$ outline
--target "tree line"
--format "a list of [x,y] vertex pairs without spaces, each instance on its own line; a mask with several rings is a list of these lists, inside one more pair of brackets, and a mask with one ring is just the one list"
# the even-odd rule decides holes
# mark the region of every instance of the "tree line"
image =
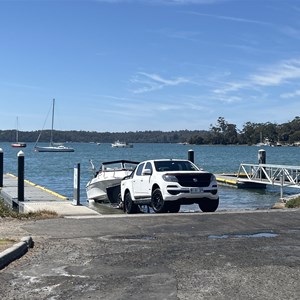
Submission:
[[[162,131],[109,132],[83,131],[62,131],[56,130],[53,134],[55,142],[79,142],[112,143],[117,140],[133,143],[179,143],[200,144],[227,145],[246,144],[251,145],[266,141],[271,144],[275,145],[282,144],[288,144],[292,145],[300,141],[300,117],[297,116],[291,121],[282,124],[270,123],[272,122],[260,123],[246,122],[240,131],[235,124],[230,123],[223,117],[219,117],[215,124],[211,124],[209,130],[186,130],[170,131],[166,132]],[[49,142],[50,138],[50,130],[44,130],[41,135],[39,131],[19,131],[19,139],[23,142],[35,142],[40,134],[40,142]],[[16,138],[16,130],[0,130],[0,142],[14,142]]]

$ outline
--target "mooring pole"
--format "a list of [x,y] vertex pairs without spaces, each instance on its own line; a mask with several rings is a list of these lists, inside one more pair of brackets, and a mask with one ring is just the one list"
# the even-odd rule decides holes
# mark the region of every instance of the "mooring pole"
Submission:
[[280,176],[281,187],[280,185],[280,199],[283,199],[283,192],[284,178],[282,174]]
[[190,149],[189,151],[188,149],[188,160],[194,163],[194,150]]
[[3,159],[4,153],[3,155],[3,150],[4,149],[0,148],[0,187],[3,187],[3,169],[4,171],[3,166]]
[[[258,152],[258,164],[266,164],[266,151],[264,149],[260,149]],[[265,179],[266,177],[263,171],[264,170],[266,169],[264,167],[263,170],[260,170],[260,179]]]
[[80,205],[80,163],[79,163],[74,166],[74,178],[73,195],[73,205]]
[[258,163],[261,164],[266,164],[266,151],[264,149],[260,149],[258,152]]
[[24,201],[24,162],[25,160],[24,153],[23,151],[19,151],[17,155],[18,159],[18,201]]

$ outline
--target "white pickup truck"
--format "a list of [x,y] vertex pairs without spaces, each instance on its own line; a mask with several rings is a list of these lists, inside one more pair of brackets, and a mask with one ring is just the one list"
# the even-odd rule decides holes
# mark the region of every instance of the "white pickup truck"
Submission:
[[135,213],[139,212],[139,205],[147,205],[151,206],[155,213],[169,212],[174,213],[179,212],[181,204],[190,204],[197,203],[203,212],[213,212],[218,208],[219,200],[217,184],[215,176],[211,173],[201,170],[189,160],[175,159],[161,159],[157,160],[149,160],[140,163],[132,173],[121,181],[121,194],[122,204],[125,212],[129,213]]

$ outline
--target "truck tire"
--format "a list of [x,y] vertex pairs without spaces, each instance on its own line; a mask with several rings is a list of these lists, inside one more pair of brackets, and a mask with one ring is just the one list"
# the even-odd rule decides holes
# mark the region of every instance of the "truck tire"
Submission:
[[215,200],[207,199],[207,198],[199,201],[198,205],[202,212],[215,212],[218,207],[219,203],[219,198]]
[[169,201],[168,204],[168,211],[171,213],[178,213],[180,209],[180,205],[181,206],[179,202],[177,201]]
[[167,205],[165,201],[163,199],[161,191],[159,188],[156,188],[153,192],[151,198],[151,205],[155,213],[162,213],[167,212]]
[[138,205],[135,204],[132,200],[131,196],[129,192],[128,191],[125,195],[124,200],[124,209],[126,213],[130,214],[137,213],[139,212],[139,208]]

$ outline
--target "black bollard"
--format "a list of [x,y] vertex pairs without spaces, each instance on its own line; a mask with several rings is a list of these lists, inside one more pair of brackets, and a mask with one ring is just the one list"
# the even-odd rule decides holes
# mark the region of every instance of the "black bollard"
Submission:
[[188,150],[188,160],[194,163],[194,150]]
[[0,148],[0,187],[3,187],[3,156],[4,156],[2,148]]
[[17,155],[18,159],[18,201],[24,201],[24,159],[25,161],[24,153],[23,151],[19,151]]

